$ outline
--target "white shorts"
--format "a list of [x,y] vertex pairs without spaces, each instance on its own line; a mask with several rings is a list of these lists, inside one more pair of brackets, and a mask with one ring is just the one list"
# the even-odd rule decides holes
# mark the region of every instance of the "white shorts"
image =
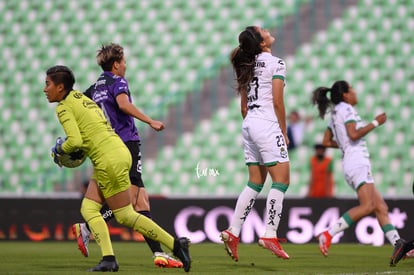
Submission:
[[359,167],[354,167],[351,169],[347,168],[349,169],[344,168],[344,172],[345,178],[347,182],[353,189],[357,191],[359,187],[366,183],[374,183],[374,180],[372,176],[371,167],[370,165],[363,165]]
[[285,140],[278,123],[271,121],[255,118],[250,118],[248,117],[243,121],[242,132],[244,148],[245,161],[247,165],[259,165],[272,166],[280,162],[289,162],[289,157]]

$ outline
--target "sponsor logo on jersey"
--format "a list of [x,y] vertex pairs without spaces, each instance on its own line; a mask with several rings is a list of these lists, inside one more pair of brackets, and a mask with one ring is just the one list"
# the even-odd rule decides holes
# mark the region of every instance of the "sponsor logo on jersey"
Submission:
[[79,92],[74,92],[73,94],[74,98],[78,99],[82,98],[83,94]]
[[95,88],[101,85],[106,85],[106,79],[98,79],[98,80],[95,84]]
[[266,67],[266,63],[263,61],[259,61],[255,63],[255,68],[265,68]]
[[283,147],[281,147],[280,154],[282,158],[287,158],[288,157],[288,153],[286,149]]
[[98,107],[95,102],[94,102],[90,100],[84,100],[83,102],[83,106],[86,108],[93,109],[91,108],[96,108]]

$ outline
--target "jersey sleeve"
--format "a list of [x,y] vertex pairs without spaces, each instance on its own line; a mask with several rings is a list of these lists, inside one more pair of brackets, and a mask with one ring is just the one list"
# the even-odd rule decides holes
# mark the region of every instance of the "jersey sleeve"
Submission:
[[355,122],[357,122],[356,114],[355,114],[354,110],[351,105],[350,105],[346,107],[343,112],[343,120],[345,124]]
[[76,120],[70,107],[60,102],[56,108],[56,113],[59,120],[65,132],[67,140],[62,144],[62,150],[66,153],[70,153],[81,147],[82,143],[82,139],[80,131],[77,124]]
[[285,81],[286,75],[286,67],[285,62],[281,59],[276,59],[275,61],[275,65],[271,67],[273,67],[272,75],[272,79],[280,79],[284,81]]
[[114,98],[115,98],[120,94],[125,93],[129,95],[129,89],[127,80],[124,78],[121,77],[117,79],[113,85],[113,90],[112,88]]
[[327,126],[327,128],[332,134],[333,132],[333,122],[331,121],[330,120]]

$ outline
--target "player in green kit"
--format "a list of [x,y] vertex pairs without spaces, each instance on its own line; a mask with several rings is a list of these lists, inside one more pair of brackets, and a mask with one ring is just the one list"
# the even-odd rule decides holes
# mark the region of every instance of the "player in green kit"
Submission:
[[100,247],[103,258],[98,265],[88,271],[117,271],[119,267],[114,254],[107,225],[101,215],[100,210],[105,201],[112,210],[117,222],[128,227],[132,228],[147,237],[160,242],[172,251],[182,262],[186,273],[190,270],[191,261],[188,248],[189,242],[188,238],[179,238],[175,239],[152,220],[134,211],[130,199],[130,185],[129,172],[131,165],[131,155],[128,149],[119,137],[113,130],[98,105],[78,91],[73,90],[75,79],[71,70],[65,66],[55,66],[47,69],[44,92],[49,102],[58,102],[56,109],[56,114],[66,134],[66,141],[59,140],[52,149],[55,162],[57,162],[56,156],[60,154],[70,154],[80,149],[90,158],[94,168],[94,176],[98,183],[90,184],[83,199],[80,212],[90,228],[95,239]]

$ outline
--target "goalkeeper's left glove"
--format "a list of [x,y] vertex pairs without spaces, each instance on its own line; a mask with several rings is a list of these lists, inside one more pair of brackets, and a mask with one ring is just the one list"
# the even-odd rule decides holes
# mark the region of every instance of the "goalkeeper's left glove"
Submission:
[[62,147],[63,142],[64,144],[64,140],[60,137],[58,137],[56,141],[55,146],[51,148],[51,155],[55,163],[60,167],[62,167],[62,165],[60,161],[60,154],[64,153],[63,152]]

